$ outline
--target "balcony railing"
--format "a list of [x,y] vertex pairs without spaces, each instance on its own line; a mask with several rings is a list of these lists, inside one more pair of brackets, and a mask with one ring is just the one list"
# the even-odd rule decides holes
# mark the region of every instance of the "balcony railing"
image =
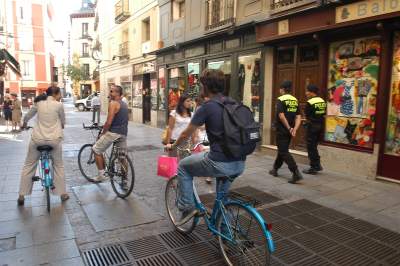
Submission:
[[210,30],[217,29],[235,24],[236,20],[236,4],[237,0],[207,0],[206,3],[207,21],[206,30]]
[[122,23],[124,21],[128,18],[130,17],[129,4],[129,0],[119,0],[115,5],[115,23],[118,24]]
[[129,42],[124,42],[119,45],[119,58],[122,59],[128,59],[129,57]]
[[320,2],[317,0],[271,0],[271,13],[273,14],[277,13],[291,10],[296,9],[305,5],[308,5],[314,3],[318,4]]

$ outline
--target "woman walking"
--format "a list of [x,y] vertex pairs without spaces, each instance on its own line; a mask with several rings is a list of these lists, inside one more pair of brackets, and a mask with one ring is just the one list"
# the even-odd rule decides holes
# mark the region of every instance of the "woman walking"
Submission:
[[17,94],[13,93],[11,94],[12,98],[12,131],[17,131],[17,127],[20,127],[21,120],[22,114],[22,105],[20,100],[18,99]]
[[12,102],[10,96],[11,95],[6,94],[4,98],[5,99],[3,105],[3,110],[4,116],[6,123],[6,129],[8,132],[9,128],[9,125],[11,125],[12,117]]
[[[187,95],[185,94],[180,97],[175,110],[170,111],[166,142],[172,144],[173,144],[180,135],[186,128],[189,124],[191,120],[192,112],[191,114],[192,103],[192,99]],[[184,157],[184,155],[176,150],[169,151],[169,156],[176,157],[178,154],[178,158]],[[190,140],[186,144],[181,146],[190,146]]]

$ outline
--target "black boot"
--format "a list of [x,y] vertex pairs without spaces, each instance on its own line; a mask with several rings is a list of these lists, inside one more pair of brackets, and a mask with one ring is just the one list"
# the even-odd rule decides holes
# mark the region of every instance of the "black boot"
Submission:
[[302,170],[304,171],[301,171],[305,174],[316,175],[318,172],[319,171],[315,168],[311,167],[307,169]]
[[269,172],[269,174],[273,176],[278,177],[278,170],[276,169],[271,169]]
[[298,169],[297,169],[293,172],[292,179],[288,181],[288,183],[295,184],[300,180],[303,179],[302,175]]
[[320,164],[316,167],[313,168],[318,172],[323,170],[323,166],[322,168],[321,164]]

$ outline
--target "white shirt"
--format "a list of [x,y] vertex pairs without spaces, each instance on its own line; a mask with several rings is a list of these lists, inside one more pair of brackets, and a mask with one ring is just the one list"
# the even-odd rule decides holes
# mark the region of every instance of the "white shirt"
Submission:
[[186,128],[190,123],[191,119],[191,117],[184,117],[180,115],[175,111],[177,110],[174,110],[170,112],[170,116],[171,116],[175,118],[175,122],[174,127],[172,131],[171,138],[172,140],[176,140],[180,135]]
[[121,100],[128,105],[128,101],[126,97],[123,97]]
[[48,96],[46,100],[36,103],[24,117],[24,122],[28,122],[36,113],[37,115],[37,120],[36,124],[33,129],[32,134],[32,139],[39,141],[44,140],[48,141],[55,140],[63,138],[63,127],[65,123],[65,116],[63,104],[55,100],[52,96]]
[[94,106],[100,106],[100,100],[98,96],[93,96],[93,97],[91,101],[91,105]]

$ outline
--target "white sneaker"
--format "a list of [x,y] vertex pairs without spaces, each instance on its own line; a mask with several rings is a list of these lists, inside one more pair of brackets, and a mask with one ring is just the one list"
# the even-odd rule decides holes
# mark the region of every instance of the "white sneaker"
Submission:
[[103,182],[109,179],[108,175],[104,174],[102,174],[104,175],[100,174],[94,178],[93,179],[94,181],[99,182]]

